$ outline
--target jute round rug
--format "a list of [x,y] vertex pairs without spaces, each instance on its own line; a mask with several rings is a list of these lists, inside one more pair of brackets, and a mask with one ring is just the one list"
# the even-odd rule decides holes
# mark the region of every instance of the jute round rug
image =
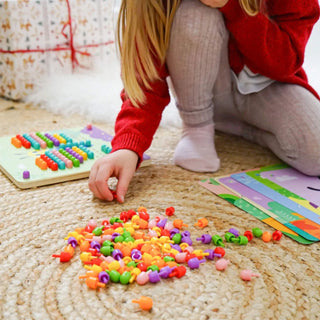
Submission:
[[[167,129],[159,128],[149,152],[152,158],[152,166],[139,169],[132,182],[124,204],[102,202],[92,197],[85,179],[25,190],[15,187],[4,175],[0,175],[0,319],[247,319],[320,319],[320,287],[319,244],[304,246],[284,236],[279,243],[266,243],[256,238],[245,247],[226,243],[226,258],[231,262],[224,272],[216,271],[213,261],[202,264],[199,269],[188,270],[186,276],[180,279],[174,278],[166,279],[156,284],[139,285],[135,283],[129,285],[113,284],[96,291],[87,288],[86,284],[77,278],[86,272],[79,259],[79,251],[70,262],[63,264],[50,255],[61,252],[67,242],[63,238],[77,227],[83,227],[92,218],[100,222],[104,219],[119,215],[121,211],[145,206],[152,217],[164,213],[166,207],[175,206],[175,218],[181,218],[188,226],[194,239],[204,233],[223,235],[231,226],[243,232],[256,227],[273,232],[272,228],[212,194],[198,184],[201,179],[208,178],[209,174],[197,174],[180,169],[172,164],[172,154],[180,134],[178,129]],[[64,118],[30,106],[2,101],[0,107],[0,136],[36,130],[51,130],[86,125],[86,120],[76,116]],[[278,161],[270,152],[238,138],[217,134],[216,144],[222,163],[221,169],[215,176],[223,175],[274,163]],[[144,311],[130,301],[143,295],[151,297],[154,303],[152,311]],[[250,269],[262,275],[249,282],[242,281],[238,275],[242,269]],[[194,227],[194,222],[205,216],[210,223],[204,230]],[[102,127],[112,133],[112,126]]]

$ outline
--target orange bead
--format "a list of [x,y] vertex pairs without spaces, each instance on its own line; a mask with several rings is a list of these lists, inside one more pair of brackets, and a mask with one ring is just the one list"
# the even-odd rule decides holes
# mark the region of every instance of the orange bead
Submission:
[[140,229],[148,229],[148,223],[149,225],[148,221],[144,220],[145,219],[140,219],[138,223]]
[[201,228],[203,228],[207,226],[208,226],[208,220],[206,218],[202,218],[198,220],[196,224],[195,222],[195,226],[197,226]]
[[173,221],[173,226],[176,228],[181,229],[183,227],[188,227],[188,225],[184,224],[182,220],[181,219],[177,219]]
[[145,234],[142,232],[136,231],[133,235],[133,237],[135,240],[140,239],[144,239],[145,238]]
[[64,252],[68,252],[72,257],[74,254],[74,249],[71,245],[70,243],[69,245],[64,248]]
[[84,241],[80,244],[80,250],[81,252],[85,252],[89,250],[90,246],[90,245],[89,241],[86,240]]
[[272,238],[272,234],[269,232],[267,231],[263,233],[262,236],[262,240],[265,242],[270,242]]
[[143,296],[140,296],[142,297],[138,300],[132,300],[133,303],[138,303],[140,307],[142,310],[146,310],[147,311],[151,309],[153,305],[153,300],[151,298]]
[[86,279],[86,283],[89,288],[93,289],[97,289],[99,287],[105,287],[105,284],[100,282],[99,282],[98,278],[93,277],[89,277]]

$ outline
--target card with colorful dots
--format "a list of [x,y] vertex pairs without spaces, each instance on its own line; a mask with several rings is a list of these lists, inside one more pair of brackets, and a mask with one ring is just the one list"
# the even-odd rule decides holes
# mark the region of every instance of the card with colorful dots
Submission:
[[[99,128],[88,124],[86,127],[64,129],[47,132],[31,132],[2,137],[0,139],[0,170],[19,188],[24,189],[79,179],[88,177],[93,163],[99,158],[112,151],[111,144],[112,136]],[[151,161],[149,155],[144,155],[143,161],[141,167],[149,165]]]

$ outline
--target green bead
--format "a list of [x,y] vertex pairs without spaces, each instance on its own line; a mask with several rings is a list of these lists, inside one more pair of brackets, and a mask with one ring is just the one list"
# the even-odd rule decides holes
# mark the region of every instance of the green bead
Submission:
[[180,233],[176,233],[172,238],[172,242],[173,240],[175,244],[179,244],[181,243],[182,235]]
[[223,239],[218,235],[213,235],[212,238],[212,242],[214,245],[223,247],[225,246],[223,242]]
[[252,231],[253,235],[256,237],[260,238],[261,237],[263,233],[261,229],[259,228],[253,228]]
[[136,267],[137,263],[134,261],[129,261],[131,262],[127,263],[127,266],[130,267]]
[[124,240],[124,239],[122,235],[115,237],[114,242],[116,243],[125,241]]
[[236,239],[235,235],[230,232],[226,232],[225,234],[225,238],[227,242],[234,242],[235,237]]
[[102,243],[103,248],[105,246],[109,246],[113,247],[114,245],[114,243],[108,240],[107,240]]
[[100,236],[103,232],[104,226],[99,226],[101,227],[97,227],[91,232],[96,236]]
[[120,280],[120,276],[121,276],[119,272],[115,270],[111,270],[109,273],[110,279],[113,282],[118,283]]
[[131,237],[131,233],[128,231],[124,231],[122,234],[122,235],[124,238],[125,239]]
[[239,245],[247,245],[248,243],[248,238],[245,236],[240,235],[237,239],[239,239],[238,242]]
[[123,272],[120,276],[120,283],[123,284],[128,284],[131,277],[131,276],[130,272],[127,271]]
[[123,222],[120,218],[116,217],[112,217],[110,220],[110,224],[112,225],[117,222],[118,223],[123,223]]
[[166,262],[172,261],[176,261],[175,260],[173,257],[169,256],[166,256],[162,259]]
[[125,238],[123,242],[127,242],[126,243],[130,242],[134,242],[136,240],[134,238],[130,237],[126,238]]
[[147,270],[148,272],[149,270],[156,271],[160,271],[159,267],[155,265],[152,265],[148,267]]
[[100,253],[104,255],[105,256],[111,256],[114,249],[112,246],[102,246],[100,250]]

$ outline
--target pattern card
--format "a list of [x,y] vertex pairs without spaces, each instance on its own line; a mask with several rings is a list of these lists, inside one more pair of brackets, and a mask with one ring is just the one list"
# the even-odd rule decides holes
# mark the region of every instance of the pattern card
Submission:
[[255,191],[240,183],[229,176],[216,178],[217,181],[243,198],[272,217],[280,223],[307,239],[311,241],[316,241],[320,240],[320,226],[312,221],[304,218],[291,210]]
[[316,212],[311,211],[277,192],[248,175],[245,171],[240,173],[232,174],[231,177],[239,182],[256,191],[277,202],[286,207],[294,212],[299,214],[308,219],[318,224],[320,223],[320,217]]
[[287,236],[293,239],[302,244],[310,244],[315,242],[306,239],[277,221],[258,208],[241,197],[239,197],[236,193],[229,190],[214,179],[207,179],[199,182],[199,184],[218,196],[222,198],[258,219],[263,222],[282,232]]

